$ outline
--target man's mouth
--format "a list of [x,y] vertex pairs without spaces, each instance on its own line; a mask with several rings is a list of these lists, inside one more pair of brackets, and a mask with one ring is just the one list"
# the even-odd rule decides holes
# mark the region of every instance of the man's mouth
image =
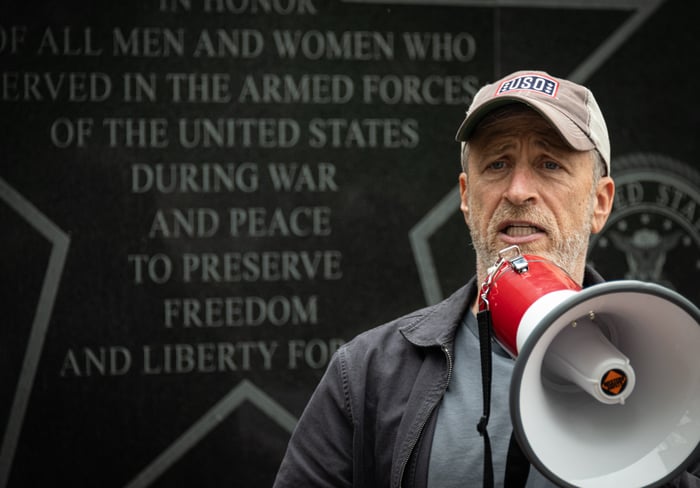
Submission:
[[530,222],[511,222],[503,224],[499,231],[504,241],[510,244],[523,244],[539,238],[546,235],[546,231],[542,228]]
[[501,231],[511,237],[522,237],[541,232],[543,232],[543,230],[535,226],[531,225],[514,224],[506,226],[503,230]]

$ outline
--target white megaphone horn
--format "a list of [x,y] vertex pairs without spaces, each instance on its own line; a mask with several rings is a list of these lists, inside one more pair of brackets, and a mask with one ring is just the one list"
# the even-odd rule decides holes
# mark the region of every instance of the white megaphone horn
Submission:
[[678,476],[700,456],[700,310],[679,294],[659,285],[630,280],[609,282],[582,289],[560,268],[544,258],[521,254],[517,246],[501,250],[499,261],[491,268],[481,289],[480,308],[490,310],[495,338],[516,359],[510,389],[510,410],[515,434],[523,452],[538,470],[558,485],[567,487],[624,488],[658,486]]

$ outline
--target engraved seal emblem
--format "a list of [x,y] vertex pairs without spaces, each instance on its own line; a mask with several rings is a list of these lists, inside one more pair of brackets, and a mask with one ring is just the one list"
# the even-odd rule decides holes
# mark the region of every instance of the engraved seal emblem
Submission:
[[608,279],[632,279],[657,283],[680,293],[696,304],[700,304],[700,289],[697,285],[697,279],[700,275],[700,173],[688,164],[663,155],[640,153],[625,156],[615,160],[612,165],[616,188],[613,211],[604,229],[599,234],[592,236],[589,251],[589,262]]

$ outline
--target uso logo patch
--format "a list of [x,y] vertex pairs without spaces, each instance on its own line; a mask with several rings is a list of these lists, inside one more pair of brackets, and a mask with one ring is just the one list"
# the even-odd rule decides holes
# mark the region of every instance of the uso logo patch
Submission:
[[533,74],[528,74],[509,79],[501,83],[497,90],[496,95],[502,95],[514,91],[530,91],[540,93],[547,96],[555,97],[560,84],[554,79],[539,75]]

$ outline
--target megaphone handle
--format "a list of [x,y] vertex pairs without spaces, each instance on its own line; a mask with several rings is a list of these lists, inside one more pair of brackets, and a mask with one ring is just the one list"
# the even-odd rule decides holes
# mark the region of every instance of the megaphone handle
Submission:
[[477,319],[479,336],[482,376],[483,408],[483,414],[477,426],[478,431],[484,440],[484,461],[483,488],[493,488],[494,483],[492,457],[490,441],[487,428],[490,414],[491,392],[492,368],[491,327],[492,327],[490,310],[486,309],[477,313]]

